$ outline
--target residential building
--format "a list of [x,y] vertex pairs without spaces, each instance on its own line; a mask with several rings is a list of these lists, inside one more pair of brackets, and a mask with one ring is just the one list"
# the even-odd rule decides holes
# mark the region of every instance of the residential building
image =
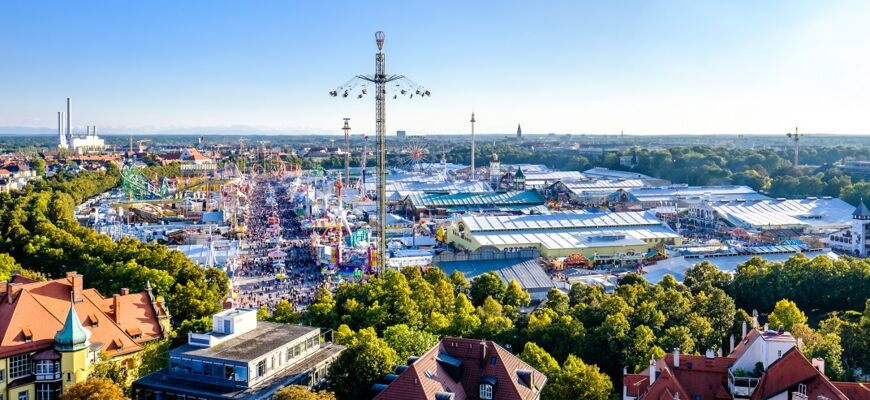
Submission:
[[296,325],[257,321],[255,309],[230,309],[214,315],[212,331],[204,334],[188,333],[188,343],[170,351],[168,367],[139,379],[133,383],[133,398],[138,400],[203,399],[213,400],[220,399],[270,399],[278,389],[288,385],[305,385],[311,387],[321,384],[325,378],[326,369],[345,347],[325,342],[319,328]]
[[494,400],[530,400],[539,399],[541,390],[547,382],[547,377],[493,341],[474,339],[446,337],[420,357],[410,357],[407,363],[396,368],[395,373],[386,376],[383,383],[375,384],[371,391],[376,393],[374,400]]
[[704,356],[680,354],[680,349],[673,349],[673,353],[658,360],[651,360],[648,368],[637,374],[625,374],[623,381],[623,400],[650,400],[669,399],[718,400],[745,399],[756,400],[870,400],[870,387],[863,384],[832,382],[824,374],[824,359],[807,360],[801,352],[798,341],[789,333],[782,330],[774,331],[764,329],[752,328],[735,347],[733,335],[730,346],[732,351],[725,357],[708,350]]
[[126,289],[110,298],[105,298],[94,289],[83,289],[83,277],[71,271],[67,277],[44,282],[34,281],[15,274],[9,282],[0,283],[0,372],[0,398],[16,400],[54,400],[69,386],[87,379],[92,366],[106,356],[112,362],[122,363],[125,370],[136,369],[140,361],[137,356],[147,343],[165,338],[168,327],[168,312],[161,299],[154,296],[149,287],[141,293],[131,293]]

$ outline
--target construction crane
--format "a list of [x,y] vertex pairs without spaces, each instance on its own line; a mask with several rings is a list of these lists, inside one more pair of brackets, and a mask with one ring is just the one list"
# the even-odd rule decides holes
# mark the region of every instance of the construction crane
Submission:
[[800,148],[799,141],[800,136],[805,136],[798,133],[798,127],[795,127],[794,133],[787,133],[787,137],[792,138],[794,145],[793,149],[794,153],[793,158],[793,164],[796,169],[799,165],[799,152]]
[[347,98],[359,88],[359,93],[355,96],[360,99],[368,93],[367,89],[369,84],[374,84],[376,99],[376,127],[378,154],[378,174],[377,189],[378,211],[377,216],[378,238],[376,259],[378,259],[378,275],[382,277],[387,258],[386,249],[386,119],[386,96],[391,95],[395,100],[400,95],[412,98],[416,95],[420,98],[432,95],[429,91],[402,75],[387,75],[385,67],[385,55],[383,51],[385,36],[384,31],[374,33],[378,50],[376,54],[376,67],[374,75],[357,75],[344,84],[330,92],[330,96]]

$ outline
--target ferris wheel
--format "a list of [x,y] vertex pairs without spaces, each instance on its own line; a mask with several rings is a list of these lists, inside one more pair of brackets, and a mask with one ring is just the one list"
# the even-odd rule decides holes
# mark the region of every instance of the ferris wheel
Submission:
[[418,139],[409,139],[408,143],[401,148],[398,160],[398,167],[404,171],[413,172],[429,172],[432,168],[428,146]]

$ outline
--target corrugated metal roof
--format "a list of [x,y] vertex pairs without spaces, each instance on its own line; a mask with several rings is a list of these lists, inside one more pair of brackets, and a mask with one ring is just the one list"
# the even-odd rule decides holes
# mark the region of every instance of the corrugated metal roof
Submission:
[[769,200],[746,202],[732,202],[713,205],[714,209],[723,217],[739,226],[754,228],[784,228],[805,226],[820,229],[838,229],[850,226],[855,207],[839,199],[807,199],[803,200]]
[[542,196],[535,191],[516,191],[512,192],[486,193],[459,193],[443,195],[439,194],[412,194],[407,197],[415,207],[448,207],[455,206],[524,205],[539,205],[544,204],[544,200]]
[[547,290],[555,286],[552,281],[540,265],[539,261],[532,259],[509,259],[505,260],[488,260],[458,261],[444,262],[439,264],[439,268],[450,274],[454,269],[462,272],[468,280],[472,279],[487,272],[495,272],[507,283],[514,278],[525,290]]
[[460,219],[471,232],[488,231],[500,231],[535,229],[560,229],[583,228],[604,228],[630,226],[650,226],[663,225],[653,214],[645,212],[619,212],[615,213],[562,213],[546,215],[498,216],[467,216]]

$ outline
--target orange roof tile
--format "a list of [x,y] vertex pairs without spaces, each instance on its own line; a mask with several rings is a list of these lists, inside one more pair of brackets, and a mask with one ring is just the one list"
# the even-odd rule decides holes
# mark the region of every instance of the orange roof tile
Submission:
[[[44,282],[32,282],[7,285],[6,290],[0,292],[0,357],[51,348],[55,335],[62,327],[69,308],[72,283],[68,277]],[[104,299],[95,289],[85,289],[82,293],[82,301],[75,304],[75,310],[80,320],[89,319],[92,324],[88,328],[91,332],[90,343],[103,345],[103,349],[109,356],[138,351],[142,348],[138,343],[162,337],[159,322],[147,292],[123,296],[122,301],[130,311],[128,318],[122,318],[122,323],[118,324],[104,311],[106,300],[111,304],[112,299]],[[128,328],[140,328],[144,334],[142,339],[134,340],[124,330]],[[23,332],[26,327],[31,332],[33,340],[28,343]],[[117,341],[121,345],[111,349],[106,346]],[[93,324],[92,316],[99,320],[99,324]],[[150,308],[152,312],[143,311],[143,308]],[[143,298],[149,300],[142,305]]]
[[757,400],[767,399],[784,392],[797,389],[798,384],[805,384],[809,397],[814,399],[818,396],[825,396],[830,399],[849,400],[849,398],[833,385],[826,377],[813,367],[797,347],[793,347],[780,358],[772,363],[762,376],[750,399]]

